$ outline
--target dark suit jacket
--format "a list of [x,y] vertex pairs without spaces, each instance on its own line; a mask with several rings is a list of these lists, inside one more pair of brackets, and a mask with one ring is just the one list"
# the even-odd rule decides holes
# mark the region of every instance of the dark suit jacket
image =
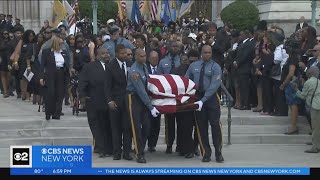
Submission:
[[[42,60],[40,66],[40,71],[39,75],[40,79],[47,79],[52,77],[56,71],[56,65],[55,60],[54,53],[49,47],[48,49],[44,49],[42,53]],[[68,74],[69,72],[70,61],[69,56],[68,56],[66,51],[63,50],[62,53],[61,53],[64,58],[64,65],[65,73]]]
[[79,94],[80,98],[87,97],[88,97],[86,106],[91,108],[95,108],[97,110],[106,110],[108,106],[107,105],[106,96],[104,92],[104,90],[106,74],[100,61],[93,61],[95,62],[90,62],[84,65],[84,66],[79,76]]
[[[301,29],[300,24],[299,22],[296,26],[296,30],[294,31],[297,31]],[[303,27],[301,28],[308,27],[308,24],[304,22],[303,25]]]
[[[308,60],[305,65],[307,69],[311,67],[317,59],[318,58],[313,58],[309,60]],[[303,73],[303,75],[302,75],[305,80],[307,80],[308,79],[306,75],[306,72],[304,72],[304,69],[301,69],[301,70]],[[319,64],[320,63],[316,64],[319,65]]]
[[[127,77],[126,79],[125,75],[119,65],[116,58],[114,58],[107,64],[106,69],[106,77],[105,79],[106,81],[104,90],[106,95],[107,103],[111,101],[115,101],[118,107],[119,106],[124,105],[124,100],[123,102],[126,93],[127,81]],[[130,62],[126,62],[127,68],[131,66],[132,65],[128,64]]]
[[253,39],[251,42],[249,38],[245,43],[240,45],[238,48],[237,53],[236,60],[238,67],[236,71],[240,74],[249,74],[251,73],[252,63],[255,56],[255,42]]

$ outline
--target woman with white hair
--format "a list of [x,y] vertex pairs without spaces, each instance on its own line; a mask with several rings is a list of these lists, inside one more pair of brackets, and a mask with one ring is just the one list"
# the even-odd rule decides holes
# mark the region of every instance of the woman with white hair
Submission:
[[318,76],[319,78],[319,70],[317,66],[313,66],[308,69],[306,76],[307,75],[308,79],[305,83],[303,88],[300,92],[296,86],[295,88],[297,91],[296,95],[300,98],[306,100],[306,110],[310,109],[311,116],[312,132],[312,148],[308,150],[304,151],[307,153],[319,153],[320,151],[320,86]]

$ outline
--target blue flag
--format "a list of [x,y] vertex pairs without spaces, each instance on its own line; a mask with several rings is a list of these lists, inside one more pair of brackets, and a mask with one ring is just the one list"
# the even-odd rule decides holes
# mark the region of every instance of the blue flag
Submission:
[[133,22],[140,23],[141,18],[142,20],[141,16],[142,18],[141,13],[139,8],[139,4],[138,0],[133,0],[132,10],[131,15],[131,21]]
[[170,16],[170,11],[169,7],[170,9],[169,2],[168,0],[164,0],[164,6],[163,19],[166,25],[168,24],[171,19]]

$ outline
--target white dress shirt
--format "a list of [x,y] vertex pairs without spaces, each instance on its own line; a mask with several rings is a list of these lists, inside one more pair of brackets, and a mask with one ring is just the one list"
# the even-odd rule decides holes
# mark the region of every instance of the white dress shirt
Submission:
[[101,64],[104,70],[105,70],[105,62],[104,64],[101,60],[100,62]]
[[59,52],[54,51],[54,55],[55,59],[56,67],[58,67],[62,68],[64,65],[64,59],[61,53],[61,51]]
[[124,64],[125,71],[125,75],[127,78],[127,68],[125,60],[124,62],[122,62],[116,58],[120,67],[121,70],[122,68],[122,64]]
[[247,39],[243,40],[243,43],[241,44],[243,44],[249,40],[249,38],[245,38]]
[[155,71],[157,71],[157,66],[152,66],[150,63],[151,73],[154,74],[155,74]]

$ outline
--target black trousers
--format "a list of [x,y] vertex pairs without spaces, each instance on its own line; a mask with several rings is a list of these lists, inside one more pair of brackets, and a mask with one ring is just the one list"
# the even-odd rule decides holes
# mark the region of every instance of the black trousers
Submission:
[[100,153],[108,154],[112,154],[113,149],[110,122],[108,111],[105,109],[96,109],[94,102],[90,102],[90,100],[87,100],[87,115],[89,126],[93,136],[94,140],[94,149]]
[[209,143],[208,128],[208,123],[210,123],[212,134],[212,138],[215,150],[215,156],[217,156],[221,154],[222,148],[222,135],[220,119],[221,112],[220,109],[220,103],[216,93],[214,95],[205,102],[204,103],[202,108],[201,111],[196,111],[196,122],[197,132],[199,139],[200,148],[202,156],[207,157],[211,157],[211,155],[212,151]]
[[288,116],[288,105],[286,103],[285,91],[280,89],[281,82],[278,80],[273,79],[274,95],[275,103],[274,101],[275,113],[282,116]]
[[179,134],[180,133],[182,138],[181,139],[179,149],[180,147],[179,152],[183,154],[192,153],[194,153],[194,144],[192,136],[193,134],[193,123],[195,115],[193,110],[188,112],[182,112],[176,113],[176,116],[177,124],[179,124],[180,128]]
[[270,113],[274,112],[273,103],[274,95],[273,97],[272,80],[270,77],[266,76],[261,76],[262,89],[263,107],[263,112],[267,112]]
[[15,86],[16,93],[17,95],[21,95],[20,80],[19,71],[14,70],[13,72],[15,72],[13,74]]
[[45,111],[46,115],[51,115],[59,118],[62,111],[62,105],[64,96],[65,84],[65,74],[64,69],[57,69],[54,73],[50,74],[47,75],[45,79],[46,89],[45,107]]
[[247,106],[247,108],[250,104],[249,105],[249,100],[250,86],[251,88],[250,83],[250,75],[248,74],[243,74],[239,75],[239,82],[240,96],[240,100],[241,106]]
[[156,147],[160,131],[161,121],[161,115],[157,116],[159,117],[154,117],[150,114],[149,113],[150,121],[150,131],[148,139],[148,147]]
[[128,108],[129,116],[131,124],[133,138],[134,146],[136,154],[136,158],[139,157],[144,156],[144,150],[146,143],[146,141],[149,135],[150,129],[150,124],[149,113],[145,113],[149,110],[148,109],[143,103],[138,96],[134,93],[128,93],[127,97],[128,99]]
[[125,98],[122,98],[121,104],[117,104],[117,109],[115,110],[109,110],[110,116],[111,126],[112,132],[113,152],[114,155],[120,155],[122,152],[122,146],[123,148],[123,152],[128,154],[131,150],[132,138],[131,126],[127,109],[127,104],[126,106]]
[[[165,114],[165,133],[166,143],[168,147],[172,147],[173,143],[175,139],[176,134],[175,133],[176,125],[175,127],[176,117],[176,113],[172,113],[174,114]],[[182,139],[180,131],[181,127],[177,120],[177,143],[176,141],[177,146],[177,150],[178,152],[181,145],[181,139]]]

